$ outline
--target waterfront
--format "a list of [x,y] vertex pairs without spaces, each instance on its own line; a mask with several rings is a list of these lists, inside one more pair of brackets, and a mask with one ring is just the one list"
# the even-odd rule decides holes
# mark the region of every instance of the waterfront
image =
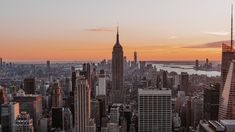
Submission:
[[190,65],[174,64],[154,64],[152,65],[156,67],[158,71],[160,70],[164,70],[170,72],[177,72],[175,73],[180,74],[182,72],[186,72],[190,75],[194,74],[203,75],[207,75],[208,77],[219,76],[220,76],[221,73],[218,71],[207,71],[197,70],[193,69],[194,65]]

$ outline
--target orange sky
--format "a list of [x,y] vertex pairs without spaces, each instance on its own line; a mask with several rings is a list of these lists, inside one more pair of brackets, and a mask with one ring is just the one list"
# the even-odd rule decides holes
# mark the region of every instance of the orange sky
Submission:
[[[111,41],[109,38],[110,42],[104,41],[103,43],[97,42],[93,42],[65,40],[17,40],[17,46],[13,45],[16,41],[16,40],[9,41],[5,41],[0,50],[1,51],[1,55],[4,59],[11,60],[23,60],[21,61],[30,60],[48,60],[46,59],[53,60],[96,60],[109,59],[111,58],[112,50],[115,40],[113,36]],[[211,60],[220,60],[221,50],[220,48],[183,48],[184,45],[176,44],[178,45],[171,44],[167,44],[161,45],[157,44],[155,45],[151,43],[147,44],[137,43],[129,41],[126,43],[121,40],[121,44],[123,45],[124,51],[124,55],[129,59],[133,59],[133,52],[136,50],[138,53],[139,60],[193,60],[197,59],[201,60],[205,60],[205,58],[209,58]]]
[[211,60],[221,60],[221,47],[200,47],[200,45],[230,39],[230,7],[232,0],[225,1],[217,0],[206,1],[204,0],[182,0],[178,1],[166,0],[146,0],[109,1],[105,0],[93,1],[89,0],[85,1],[67,1],[61,0],[39,1],[23,1],[13,0],[11,1],[0,1],[0,56],[5,60],[19,61],[70,60],[74,61],[85,60],[94,60],[111,59],[112,49],[115,42],[116,31],[117,22],[120,28],[120,37],[121,43],[124,49],[124,54],[129,59],[133,60],[133,53],[136,49],[139,60],[196,60],[194,59],[204,60],[208,58]]

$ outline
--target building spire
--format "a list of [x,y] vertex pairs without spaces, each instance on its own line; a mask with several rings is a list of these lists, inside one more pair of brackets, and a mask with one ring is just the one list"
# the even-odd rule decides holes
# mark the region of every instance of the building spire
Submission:
[[116,44],[119,44],[119,27],[117,25],[117,33],[116,40]]
[[233,3],[231,6],[231,49],[233,49]]

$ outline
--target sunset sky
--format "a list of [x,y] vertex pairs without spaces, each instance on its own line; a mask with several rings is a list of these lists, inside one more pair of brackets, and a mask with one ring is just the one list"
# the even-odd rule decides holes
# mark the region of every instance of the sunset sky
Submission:
[[111,58],[112,48],[115,42],[117,23],[119,26],[121,43],[124,49],[124,54],[129,59],[133,59],[133,53],[136,49],[140,60],[193,60],[198,59],[203,60],[208,57],[211,60],[220,60],[221,52],[221,47],[209,43],[213,42],[230,40],[230,7],[234,0],[68,0],[40,0],[36,1],[28,0],[0,0],[0,57],[6,60],[13,61],[23,61],[62,60],[98,60]]

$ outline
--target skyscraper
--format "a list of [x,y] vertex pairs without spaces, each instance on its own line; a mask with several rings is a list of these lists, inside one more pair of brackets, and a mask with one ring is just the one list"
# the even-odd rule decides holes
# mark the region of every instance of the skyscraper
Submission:
[[180,90],[185,92],[186,95],[190,94],[189,93],[189,76],[187,72],[181,72],[180,88]]
[[210,84],[210,86],[204,89],[204,115],[205,119],[210,120],[218,120],[219,103],[219,96],[220,84],[218,83],[214,84]]
[[196,60],[195,63],[195,69],[198,70],[199,68],[199,60]]
[[134,53],[134,60],[135,66],[139,66],[138,65],[137,52],[136,50]]
[[77,72],[75,68],[76,67],[71,67],[72,75],[71,76],[72,88],[72,92],[70,94],[70,104],[69,104],[71,112],[72,112],[72,118],[73,124],[74,126],[75,120],[74,105],[74,93],[76,86]]
[[119,42],[119,33],[117,28],[117,31],[116,42],[113,48],[112,57],[112,93],[111,98],[112,96],[112,102],[115,103],[122,103],[124,102],[123,95],[124,92],[123,87],[123,49],[120,43]]
[[2,108],[1,115],[1,122],[2,132],[15,132],[15,120],[16,118],[19,114],[19,103],[13,102],[9,102],[11,103],[1,105],[1,110]]
[[231,11],[231,39],[230,46],[227,45],[223,43],[222,46],[222,63],[221,70],[222,84],[221,89],[220,91],[222,92],[224,84],[225,84],[226,79],[228,71],[230,64],[232,61],[233,60],[235,59],[235,50],[233,48],[233,6],[232,4]]
[[102,95],[106,95],[106,76],[104,72],[104,70],[101,70],[99,75],[98,78],[98,85],[96,89],[96,96]]
[[61,108],[63,105],[62,91],[59,81],[57,82],[53,85],[52,92],[52,107],[54,107]]
[[167,89],[159,90],[153,89],[155,90],[149,89],[139,89],[138,92],[138,112],[139,116],[138,121],[138,132],[171,132],[172,124],[172,111],[171,94],[171,90],[165,90]]
[[48,59],[46,62],[48,71],[50,71],[50,61]]
[[235,119],[235,84],[235,61],[232,61],[229,68],[226,79],[223,90],[221,94],[219,108],[219,119]]
[[34,94],[35,92],[35,78],[25,78],[24,81],[24,88],[25,94]]
[[167,71],[163,71],[162,74],[163,89],[164,88],[168,88],[168,80],[167,73],[168,75]]
[[52,113],[51,111],[52,115],[52,128],[63,130],[64,130],[64,123],[65,125],[64,119],[64,115],[65,117],[64,112],[64,108],[53,108],[51,109]]
[[87,128],[89,119],[90,111],[90,91],[88,83],[88,81],[85,77],[81,75],[76,81],[76,86],[74,92],[74,104],[75,122],[75,128],[77,132],[87,132]]

